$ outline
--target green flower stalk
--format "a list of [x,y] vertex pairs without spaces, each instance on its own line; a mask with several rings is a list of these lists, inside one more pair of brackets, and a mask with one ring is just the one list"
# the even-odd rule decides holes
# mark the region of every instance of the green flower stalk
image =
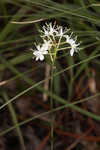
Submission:
[[[69,36],[68,31],[71,29],[64,28],[61,26],[52,25],[52,23],[48,24],[46,22],[46,24],[41,31],[42,34],[41,38],[43,39],[43,43],[38,45],[36,45],[36,49],[34,50],[32,50],[36,60],[37,62],[38,60],[42,61],[44,60],[46,55],[50,55],[49,56],[51,63],[51,76],[50,89],[51,93],[50,100],[51,116],[51,124],[50,122],[51,128],[51,150],[53,150],[54,134],[54,122],[55,116],[53,112],[54,105],[53,100],[52,93],[53,95],[53,78],[55,69],[54,68],[57,54],[60,50],[69,49],[69,52],[71,56],[73,56],[75,51],[76,53],[79,49],[79,47],[80,43],[76,43],[77,39],[77,37],[73,38],[72,37],[72,32]],[[65,44],[68,45],[66,48]]]

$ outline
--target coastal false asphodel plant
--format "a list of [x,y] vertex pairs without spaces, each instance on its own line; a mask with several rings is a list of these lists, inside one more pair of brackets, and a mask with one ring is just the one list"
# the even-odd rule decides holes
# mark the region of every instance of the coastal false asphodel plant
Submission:
[[73,32],[69,34],[69,30],[71,29],[65,28],[61,27],[63,26],[52,25],[52,23],[47,24],[47,22],[43,27],[41,31],[42,35],[41,38],[43,39],[43,43],[41,44],[35,45],[36,49],[35,50],[31,49],[33,52],[34,57],[36,60],[36,61],[38,60],[43,61],[46,55],[49,55],[52,62],[56,59],[56,57],[57,53],[61,50],[65,50],[68,49],[71,56],[73,56],[74,52],[76,52],[80,49],[79,47],[80,43],[77,43],[77,36],[73,38],[72,39],[73,35]]

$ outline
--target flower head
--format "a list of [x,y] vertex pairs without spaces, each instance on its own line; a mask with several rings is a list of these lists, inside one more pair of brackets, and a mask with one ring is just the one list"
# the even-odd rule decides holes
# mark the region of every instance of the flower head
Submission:
[[54,36],[54,34],[57,34],[57,29],[54,24],[53,26],[52,23],[48,24],[47,25],[47,22],[45,26],[43,26],[43,30],[40,31],[44,34],[42,37],[48,36],[46,37],[50,36]]
[[36,61],[40,59],[41,61],[44,60],[44,55],[48,54],[48,50],[50,49],[51,45],[51,41],[50,40],[48,41],[44,40],[44,43],[42,45],[38,45],[37,44],[36,49],[33,53],[33,54],[36,58]]
[[45,50],[49,50],[51,48],[52,44],[50,43],[53,41],[49,40],[50,41],[44,40],[44,42],[42,46],[42,49]]
[[76,39],[72,39],[71,37],[73,33],[69,36],[70,35],[65,35],[64,37],[66,38],[66,42],[69,44],[70,44],[71,47],[70,54],[72,57],[75,51],[76,53],[79,48],[78,45],[79,47],[80,43],[76,44],[77,37],[74,38]]
[[[67,49],[65,48],[67,47],[63,48],[61,46],[65,47],[64,46],[64,44],[69,44],[70,46],[70,54],[72,57],[75,51],[76,53],[78,49],[79,51],[79,47],[77,46],[81,45],[76,42],[77,41],[77,37],[73,38],[72,37],[73,32],[69,35],[67,32],[71,29],[65,28],[64,28],[61,26],[57,26],[56,24],[52,25],[52,23],[47,24],[46,22],[46,24],[41,31],[43,35],[41,36],[43,40],[43,44],[36,45],[36,49],[33,53],[34,57],[35,55],[36,61],[38,60],[42,60],[40,61],[44,60],[44,55],[49,54],[50,57],[52,62],[55,61],[56,56],[59,50]],[[69,48],[68,46],[67,48]]]
[[58,33],[57,31],[56,36],[60,36],[61,37],[65,35],[70,29],[64,28],[61,26],[58,27]]
[[36,46],[37,50],[34,51],[33,54],[36,58],[36,61],[40,59],[42,62],[44,59],[44,55],[48,54],[47,47],[46,48],[43,44],[42,46],[38,45]]

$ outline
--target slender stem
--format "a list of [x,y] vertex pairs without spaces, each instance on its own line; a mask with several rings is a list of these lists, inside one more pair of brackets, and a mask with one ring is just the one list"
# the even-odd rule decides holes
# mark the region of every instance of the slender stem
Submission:
[[[53,61],[53,59],[52,54],[50,49],[49,48],[49,52],[52,63]],[[48,36],[48,38],[51,42],[52,41],[52,45],[53,43],[53,41],[52,40],[50,36]]]
[[56,58],[56,57],[59,46],[62,38],[62,35],[59,39],[57,46],[55,49],[54,59],[54,63]]
[[[53,150],[54,146],[54,119],[53,106],[54,105],[53,102],[53,95],[52,97],[53,93],[53,80],[54,68],[56,57],[57,51],[59,47],[62,37],[61,38],[60,36],[59,41],[57,45],[54,50],[54,55],[51,67],[51,77],[50,88],[51,94],[50,101],[51,115],[51,133],[50,131],[51,135],[51,150]],[[53,37],[53,38],[55,42],[55,37]],[[52,54],[51,53],[51,55],[52,55]]]
[[54,119],[53,106],[53,95],[52,97],[53,93],[53,81],[54,67],[54,63],[52,63],[51,68],[51,75],[50,88],[51,94],[50,101],[51,115],[51,132],[50,130],[51,136],[51,150],[53,150],[54,140]]
[[66,47],[58,49],[58,51],[59,51],[71,48],[71,46],[67,47]]

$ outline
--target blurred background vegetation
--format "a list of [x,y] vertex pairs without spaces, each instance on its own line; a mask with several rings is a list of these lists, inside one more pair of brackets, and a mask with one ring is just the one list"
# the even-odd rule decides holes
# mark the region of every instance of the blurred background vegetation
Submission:
[[[50,150],[50,125],[51,121],[50,116],[50,103],[49,101],[51,95],[54,102],[54,115],[55,119],[54,124],[54,150],[100,150],[100,144],[100,92],[100,33],[100,0],[0,0],[0,150]],[[78,36],[78,41],[81,42],[81,50],[72,57],[65,51],[58,56],[56,62],[56,68],[53,85],[53,93],[52,95],[49,89],[50,69],[48,64],[44,61],[42,62],[36,61],[32,58],[33,56],[31,48],[34,48],[34,42],[40,42],[40,35],[39,31],[46,22],[48,23],[52,22],[62,26],[70,28],[73,33]]]

